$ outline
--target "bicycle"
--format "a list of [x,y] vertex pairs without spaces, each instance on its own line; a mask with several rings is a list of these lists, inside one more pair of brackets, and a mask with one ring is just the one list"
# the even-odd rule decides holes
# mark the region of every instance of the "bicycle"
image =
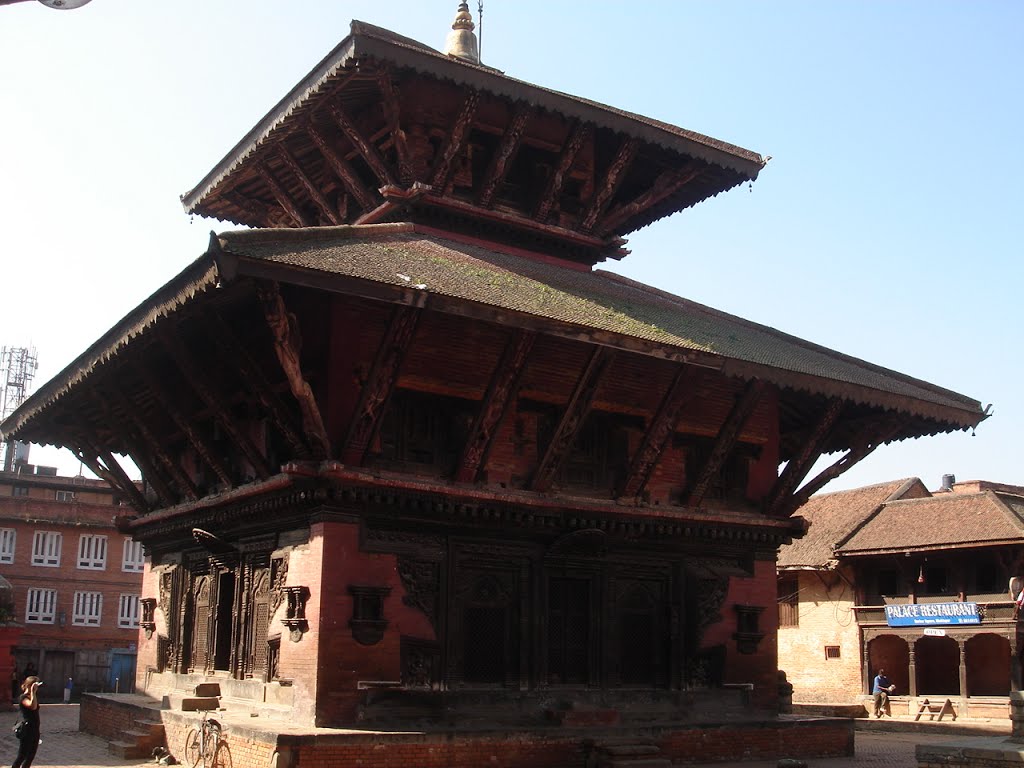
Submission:
[[207,711],[203,710],[199,727],[190,729],[186,737],[183,763],[190,768],[195,768],[202,759],[203,768],[214,768],[217,763],[217,754],[222,741],[223,726],[217,719],[207,717]]

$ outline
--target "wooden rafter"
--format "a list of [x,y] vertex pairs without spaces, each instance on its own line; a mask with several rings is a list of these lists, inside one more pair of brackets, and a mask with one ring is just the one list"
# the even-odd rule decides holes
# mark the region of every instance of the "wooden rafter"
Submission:
[[650,187],[631,201],[616,207],[609,212],[602,222],[600,233],[604,235],[614,230],[632,217],[671,196],[702,173],[705,167],[693,161],[681,170],[667,170],[661,173]]
[[406,133],[402,128],[400,118],[401,113],[400,106],[401,102],[389,68],[383,67],[378,75],[378,84],[381,92],[382,102],[386,111],[389,129],[393,142],[400,181],[406,185],[410,185],[416,180],[414,171],[410,159]]
[[599,386],[615,355],[614,351],[606,347],[597,347],[592,354],[581,375],[568,402],[550,443],[547,447],[531,482],[531,490],[544,492],[550,488],[558,471],[569,452],[590,411]]
[[283,144],[277,144],[277,153],[284,165],[300,183],[323,216],[328,222],[334,225],[339,225],[343,223],[335,210],[325,198],[316,184],[312,181],[301,167],[296,159]]
[[[101,413],[109,428],[117,432],[119,440],[128,448],[128,454],[140,470],[148,483],[152,486],[164,505],[173,506],[179,498],[172,488],[170,483],[156,465],[149,460],[149,454],[143,450],[142,443],[131,429],[114,412],[110,402],[94,387],[89,390],[88,397]],[[126,414],[126,418],[130,419],[130,414]],[[106,461],[106,455],[101,453]]]
[[536,338],[536,333],[519,330],[510,338],[491,377],[488,388],[472,426],[459,463],[455,478],[459,482],[473,482],[484,464],[499,426],[507,410],[507,406],[515,396],[522,371]]
[[571,167],[584,143],[593,135],[591,125],[577,122],[573,128],[560,154],[557,167],[549,177],[534,214],[534,219],[541,222],[546,220],[562,191],[566,175]]
[[214,311],[207,318],[214,332],[211,335],[219,349],[231,368],[238,373],[242,386],[247,386],[268,412],[275,427],[280,433],[296,457],[303,458],[310,454],[310,449],[303,437],[293,425],[290,412],[278,396],[262,368],[252,357],[227,323],[220,314]]
[[633,138],[625,138],[621,144],[606,173],[602,184],[581,220],[580,230],[587,233],[592,231],[601,215],[606,209],[623,180],[637,153],[639,142]]
[[197,394],[234,442],[252,466],[259,479],[267,479],[272,473],[266,458],[253,443],[249,436],[239,429],[234,420],[224,407],[227,398],[219,397],[210,387],[183,343],[177,335],[166,329],[160,335],[161,342],[177,365],[186,382]]
[[314,456],[321,459],[330,456],[330,442],[322,416],[311,387],[304,377],[301,366],[301,341],[297,321],[287,310],[277,284],[260,288],[260,299],[266,321],[273,340],[274,350],[290,389],[299,406],[305,438]]
[[365,186],[349,163],[340,155],[320,128],[311,122],[306,122],[306,129],[312,141],[317,147],[327,163],[349,193],[356,201],[362,210],[370,209],[376,205],[376,199],[372,191]]
[[733,449],[744,426],[760,400],[767,386],[763,380],[750,380],[738,397],[718,432],[708,456],[693,482],[689,484],[686,506],[699,507],[712,481],[718,476],[729,454]]
[[482,207],[490,207],[498,189],[506,177],[511,161],[518,149],[527,123],[535,111],[525,105],[521,105],[516,110],[504,132],[498,147],[493,155],[481,186],[478,202]]
[[141,410],[136,402],[118,385],[114,382],[109,382],[107,388],[111,395],[118,403],[138,432],[147,448],[164,468],[179,491],[180,495],[190,500],[195,500],[199,498],[200,494],[198,489],[180,466],[171,458],[163,448],[164,442],[160,440],[141,416]]
[[190,419],[185,418],[170,396],[164,384],[148,369],[140,369],[141,374],[154,399],[158,402],[162,410],[168,415],[189,441],[202,461],[215,473],[226,490],[231,489],[235,484],[227,467],[221,462],[212,446],[205,440],[195,427]]
[[367,164],[378,179],[379,186],[394,185],[395,181],[394,177],[377,148],[362,133],[348,114],[339,103],[332,103],[328,108],[338,126]]
[[301,210],[296,202],[274,175],[267,164],[259,161],[255,166],[255,170],[283,210],[290,216],[298,227],[307,227],[311,225],[308,218]]
[[228,202],[250,217],[262,223],[267,221],[269,216],[269,211],[268,206],[261,202],[252,199],[244,195],[236,189],[224,192],[221,196]]
[[[151,507],[137,487],[123,471],[116,471],[101,463],[98,450],[90,442],[79,436],[74,441],[85,447],[72,448],[72,453],[95,474],[106,481],[111,486],[119,490],[130,500],[133,507],[138,511],[142,513],[150,511]],[[121,470],[120,465],[116,465],[117,470]]]
[[891,439],[905,427],[903,419],[890,419],[879,423],[866,426],[856,435],[849,450],[845,454],[798,490],[783,504],[778,507],[777,514],[781,517],[788,517],[795,513],[812,495],[866,457],[878,447]]
[[391,320],[379,347],[371,370],[362,390],[357,408],[341,454],[343,463],[361,466],[367,450],[378,430],[380,422],[395,385],[402,361],[414,335],[420,312],[418,308],[398,305],[393,311]]
[[776,515],[787,502],[788,497],[794,492],[818,458],[841,414],[844,403],[841,399],[835,398],[829,400],[824,411],[803,443],[800,453],[790,459],[765,501],[765,510],[768,515]]
[[439,153],[437,163],[433,171],[431,183],[436,193],[445,195],[453,170],[453,161],[463,150],[476,115],[480,100],[480,93],[474,90],[468,93],[458,116],[449,133],[443,150]]
[[694,395],[694,384],[697,378],[698,367],[680,365],[650,424],[645,432],[640,446],[632,460],[627,474],[617,494],[618,497],[635,498],[642,494],[653,470],[657,465],[670,441],[681,409]]

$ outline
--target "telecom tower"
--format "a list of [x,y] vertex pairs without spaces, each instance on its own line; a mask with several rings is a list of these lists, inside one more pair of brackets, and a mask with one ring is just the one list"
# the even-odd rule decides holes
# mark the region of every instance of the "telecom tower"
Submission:
[[[5,347],[0,347],[0,423],[14,412],[27,396],[38,366],[36,351],[34,347]],[[17,450],[15,441],[11,440],[5,444],[5,454],[2,466],[4,471],[11,471],[15,462]]]

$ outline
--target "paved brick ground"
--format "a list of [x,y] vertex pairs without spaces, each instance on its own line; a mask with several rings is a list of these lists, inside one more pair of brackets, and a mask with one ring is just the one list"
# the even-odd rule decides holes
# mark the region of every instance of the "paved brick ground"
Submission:
[[[41,706],[42,740],[33,768],[132,768],[145,765],[154,768],[151,761],[122,760],[111,755],[104,740],[82,733],[78,729],[79,705],[50,704]],[[856,755],[850,758],[821,759],[808,761],[809,768],[866,768],[872,766],[888,766],[892,768],[912,768],[916,767],[915,746],[920,743],[933,743],[983,737],[992,739],[1005,738],[1008,732],[994,736],[991,731],[1003,728],[1002,724],[985,727],[979,724],[976,731],[966,725],[960,735],[945,733],[936,728],[922,728],[914,732],[901,732],[870,730],[858,730],[855,737]],[[0,712],[0,747],[6,760],[12,761],[17,751],[17,746],[11,730],[18,717],[16,712]],[[775,761],[710,764],[717,768],[775,768]],[[898,728],[901,724],[897,723],[890,727]]]

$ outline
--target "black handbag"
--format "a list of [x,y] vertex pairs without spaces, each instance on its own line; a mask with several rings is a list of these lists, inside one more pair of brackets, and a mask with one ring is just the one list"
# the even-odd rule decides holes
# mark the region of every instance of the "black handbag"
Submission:
[[23,738],[25,734],[28,723],[24,720],[20,720],[13,728],[14,736],[19,740]]

